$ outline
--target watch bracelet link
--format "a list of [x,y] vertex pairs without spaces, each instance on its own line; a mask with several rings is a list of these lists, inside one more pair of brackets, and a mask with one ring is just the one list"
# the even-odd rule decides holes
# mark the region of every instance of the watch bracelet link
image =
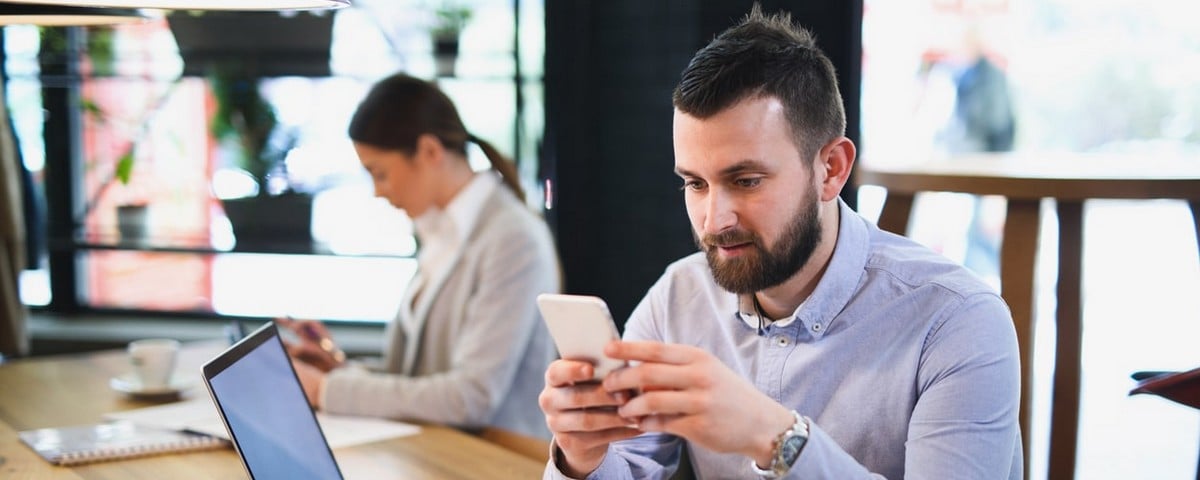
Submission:
[[[807,442],[809,435],[809,420],[792,409],[791,413],[794,419],[793,425],[776,437],[770,465],[765,469],[759,467],[754,459],[750,459],[749,463],[753,472],[762,478],[773,479],[782,477],[789,471]],[[794,446],[794,450],[790,447]]]

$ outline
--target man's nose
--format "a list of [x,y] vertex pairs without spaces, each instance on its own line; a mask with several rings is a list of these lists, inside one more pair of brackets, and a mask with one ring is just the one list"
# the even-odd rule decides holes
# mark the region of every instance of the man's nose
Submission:
[[712,191],[705,200],[705,213],[704,234],[717,234],[737,225],[737,216],[732,202],[728,195],[723,194],[718,191]]

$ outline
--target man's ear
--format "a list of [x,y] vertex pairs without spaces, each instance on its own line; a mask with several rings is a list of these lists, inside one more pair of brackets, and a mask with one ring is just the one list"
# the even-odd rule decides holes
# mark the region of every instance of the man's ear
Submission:
[[446,150],[443,144],[435,135],[426,133],[418,136],[415,149],[414,156],[416,162],[429,166],[436,166],[441,164],[445,156]]
[[820,200],[824,202],[830,201],[838,197],[849,178],[856,156],[856,148],[852,141],[846,137],[838,137],[827,144],[821,149],[814,167],[821,170],[813,172],[820,178]]

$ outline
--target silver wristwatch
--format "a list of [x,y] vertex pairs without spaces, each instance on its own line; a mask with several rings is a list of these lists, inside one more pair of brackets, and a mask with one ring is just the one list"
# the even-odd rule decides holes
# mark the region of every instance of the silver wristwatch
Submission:
[[762,478],[773,479],[782,477],[788,472],[806,444],[809,436],[809,424],[807,419],[795,411],[791,411],[795,421],[790,428],[779,435],[774,442],[774,449],[770,465],[765,469],[759,467],[754,459],[750,459],[750,465],[753,472]]

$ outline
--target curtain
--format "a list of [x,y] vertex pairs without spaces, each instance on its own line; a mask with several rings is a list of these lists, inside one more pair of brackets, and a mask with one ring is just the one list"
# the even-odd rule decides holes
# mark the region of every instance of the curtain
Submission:
[[25,260],[23,204],[20,180],[21,172],[15,143],[9,123],[8,111],[4,96],[4,81],[0,76],[0,358],[24,355],[28,353],[28,338],[26,332],[26,309],[19,296],[18,281]]

